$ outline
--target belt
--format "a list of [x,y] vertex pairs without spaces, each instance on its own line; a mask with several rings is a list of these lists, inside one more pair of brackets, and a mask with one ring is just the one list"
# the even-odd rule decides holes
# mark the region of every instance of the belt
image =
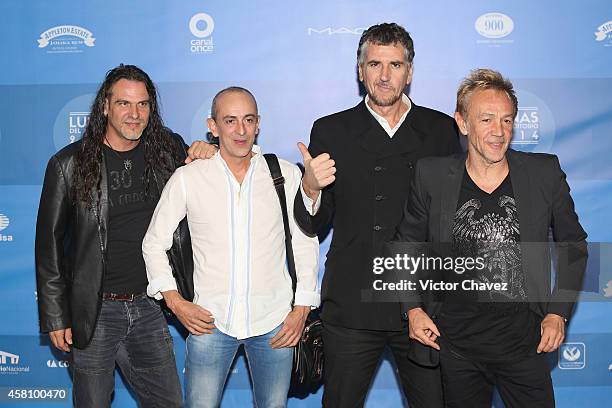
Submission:
[[132,301],[140,299],[146,297],[146,293],[143,292],[139,293],[120,293],[106,292],[102,292],[102,300],[107,301]]

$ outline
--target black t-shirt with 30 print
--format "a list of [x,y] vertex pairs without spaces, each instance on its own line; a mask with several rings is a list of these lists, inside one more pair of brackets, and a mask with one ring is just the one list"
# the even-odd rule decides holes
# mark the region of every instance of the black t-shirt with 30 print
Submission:
[[124,152],[118,152],[104,145],[104,155],[107,169],[108,185],[109,213],[107,241],[106,269],[103,282],[103,291],[118,293],[140,293],[146,291],[147,281],[145,266],[141,248],[142,242],[157,202],[157,192],[152,181],[145,197],[144,172],[145,167],[144,152],[141,142],[134,149]]

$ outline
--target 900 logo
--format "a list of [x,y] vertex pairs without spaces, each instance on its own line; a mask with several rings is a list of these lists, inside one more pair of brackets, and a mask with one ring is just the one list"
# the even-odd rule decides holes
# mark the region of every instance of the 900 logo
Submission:
[[480,16],[475,23],[475,29],[483,37],[496,39],[508,36],[514,30],[514,21],[508,16],[501,13],[488,13]]

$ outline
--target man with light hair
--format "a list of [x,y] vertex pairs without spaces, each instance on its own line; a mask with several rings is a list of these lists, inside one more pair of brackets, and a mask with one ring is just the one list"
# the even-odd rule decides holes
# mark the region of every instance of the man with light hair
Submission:
[[[488,69],[476,69],[462,82],[457,93],[456,121],[462,134],[467,135],[468,153],[444,158],[429,158],[418,161],[410,195],[395,239],[417,243],[449,243],[454,256],[484,259],[484,268],[458,275],[451,271],[442,278],[476,281],[490,288],[476,292],[452,291],[437,297],[421,292],[419,301],[405,303],[402,308],[408,310],[410,337],[439,352],[446,407],[491,407],[493,387],[497,388],[506,407],[554,407],[554,398],[551,378],[545,354],[557,350],[564,339],[566,322],[570,318],[586,266],[586,234],[579,223],[566,179],[556,155],[520,152],[509,149],[518,103],[512,84],[499,73]],[[551,286],[550,271],[549,228],[555,242],[557,259],[556,282]]]

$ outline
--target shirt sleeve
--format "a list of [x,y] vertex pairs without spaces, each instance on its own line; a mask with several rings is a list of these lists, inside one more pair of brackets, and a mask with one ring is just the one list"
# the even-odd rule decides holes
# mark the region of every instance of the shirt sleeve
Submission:
[[[301,189],[301,173],[297,167],[293,166],[291,175],[287,179],[286,189],[287,205],[290,228],[292,235],[292,243],[294,254],[297,279],[297,284],[295,298],[295,305],[300,306],[310,306],[314,308],[320,306],[320,296],[318,288],[319,256],[319,244],[317,236],[310,237],[303,232],[296,224],[293,214],[293,202],[296,196],[298,189]],[[309,206],[304,198],[304,203],[309,210],[312,208],[312,199]],[[302,197],[306,197],[302,189]],[[322,194],[319,194],[318,203]]]
[[315,202],[306,194],[300,181],[299,187],[304,205],[311,216],[316,215],[320,207],[321,202],[321,198],[324,193],[320,190]]
[[556,269],[556,277],[549,302],[547,306],[547,313],[557,314],[567,320],[572,314],[581,289],[588,259],[587,234],[582,227],[575,211],[575,207],[566,178],[566,174],[562,170],[557,156],[551,156],[551,165],[554,170],[554,183],[552,191],[551,228],[555,243]]
[[171,248],[173,241],[173,234],[181,220],[185,217],[187,210],[187,199],[183,173],[180,168],[172,176],[166,184],[163,190],[142,243],[143,256],[145,263],[148,281],[147,294],[159,300],[163,297],[161,292],[178,289],[173,275],[169,260],[166,252]]
[[36,228],[35,251],[35,258],[39,312],[39,320],[41,331],[48,332],[66,328],[72,326],[69,302],[69,286],[65,274],[63,258],[64,241],[69,220],[73,215],[71,211],[69,189],[63,169],[58,159],[54,156],[49,161],[45,174],[38,213]]

